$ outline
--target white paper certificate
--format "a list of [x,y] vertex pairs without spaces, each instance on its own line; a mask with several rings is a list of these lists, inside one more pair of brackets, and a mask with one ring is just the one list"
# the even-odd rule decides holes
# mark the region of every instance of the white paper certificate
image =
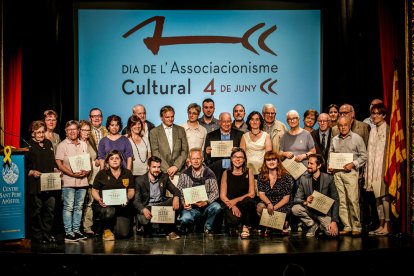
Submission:
[[211,146],[212,150],[211,153],[211,157],[230,157],[233,146],[233,140],[227,140],[225,141],[211,141]]
[[334,202],[334,200],[327,196],[314,190],[312,194],[313,198],[312,202],[307,205],[307,206],[316,210],[326,215],[330,209]]
[[205,185],[200,185],[198,186],[187,188],[182,189],[184,198],[186,204],[193,204],[200,201],[207,201],[208,199],[207,193],[206,190]]
[[90,155],[88,154],[80,154],[82,155],[72,156],[68,157],[70,165],[71,168],[74,173],[77,173],[81,171],[82,170],[86,171],[90,171],[91,170],[91,166]]
[[353,154],[351,153],[337,153],[331,152],[329,156],[329,164],[328,168],[331,168],[335,170],[343,170],[345,165],[350,163],[353,162]]
[[260,225],[281,230],[283,230],[283,228],[285,221],[286,217],[286,213],[275,211],[270,216],[266,208],[264,209],[263,210],[262,215],[260,221]]
[[175,212],[172,207],[173,206],[151,206],[151,215],[152,213],[151,223],[169,223],[171,224],[175,222]]
[[102,190],[102,195],[103,203],[109,206],[110,205],[119,205],[126,204],[127,202],[127,189],[111,189],[107,190]]
[[41,191],[61,190],[61,176],[60,178],[61,173],[41,173],[40,179]]
[[296,181],[307,169],[303,164],[302,162],[296,162],[293,157],[290,159],[286,158],[282,163],[284,167]]

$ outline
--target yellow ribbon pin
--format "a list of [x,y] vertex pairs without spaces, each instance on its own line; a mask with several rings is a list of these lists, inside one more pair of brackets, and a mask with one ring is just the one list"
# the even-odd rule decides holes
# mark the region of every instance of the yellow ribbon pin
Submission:
[[4,148],[4,152],[5,158],[4,156],[3,162],[4,164],[3,165],[7,164],[9,167],[12,161],[11,159],[12,149],[16,147],[11,146],[7,146]]

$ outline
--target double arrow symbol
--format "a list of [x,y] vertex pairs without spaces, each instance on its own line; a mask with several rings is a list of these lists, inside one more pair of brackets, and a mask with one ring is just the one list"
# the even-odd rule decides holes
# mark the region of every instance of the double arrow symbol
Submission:
[[277,95],[277,94],[272,88],[272,87],[277,81],[278,80],[271,81],[271,80],[273,79],[269,78],[267,79],[260,84],[260,87],[261,91],[267,94],[269,94],[264,87],[270,80],[271,82],[267,85],[267,87],[268,91],[272,93]]

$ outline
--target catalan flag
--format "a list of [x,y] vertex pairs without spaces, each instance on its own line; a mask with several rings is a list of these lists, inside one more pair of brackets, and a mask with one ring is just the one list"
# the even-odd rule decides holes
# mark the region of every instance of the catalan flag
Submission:
[[388,149],[386,159],[386,163],[385,180],[388,185],[390,195],[393,197],[393,201],[391,205],[392,211],[395,217],[398,218],[400,211],[400,193],[402,185],[402,177],[401,173],[403,166],[403,161],[407,159],[405,145],[403,124],[402,121],[400,109],[399,91],[398,82],[398,71],[394,69],[393,84],[392,107],[390,122],[390,131],[388,139]]

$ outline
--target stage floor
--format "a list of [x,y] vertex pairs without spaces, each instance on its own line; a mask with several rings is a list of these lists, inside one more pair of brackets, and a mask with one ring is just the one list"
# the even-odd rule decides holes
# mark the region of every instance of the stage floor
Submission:
[[346,236],[335,239],[318,238],[307,238],[303,233],[294,233],[289,236],[272,236],[268,237],[252,236],[248,239],[219,234],[209,237],[197,233],[184,236],[177,240],[168,240],[162,236],[148,238],[140,236],[134,236],[127,240],[104,241],[99,236],[82,241],[69,243],[61,241],[57,243],[44,245],[34,244],[25,247],[11,242],[1,242],[0,247],[0,258],[2,262],[2,276],[4,271],[15,275],[26,275],[39,273],[43,275],[149,275],[175,274],[218,275],[252,275],[249,270],[281,276],[289,264],[295,264],[294,270],[303,269],[307,275],[320,275],[322,270],[324,274],[333,269],[335,275],[363,274],[370,275],[393,275],[406,269],[414,271],[410,262],[404,260],[408,258],[414,259],[414,242],[412,237],[378,237],[364,236],[356,238]]

